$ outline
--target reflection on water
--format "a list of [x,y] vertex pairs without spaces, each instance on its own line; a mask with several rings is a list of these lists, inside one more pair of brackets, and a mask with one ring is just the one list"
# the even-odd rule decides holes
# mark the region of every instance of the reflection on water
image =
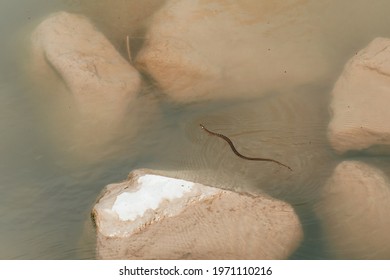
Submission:
[[[156,168],[172,174],[220,187],[250,192],[263,192],[292,203],[299,215],[305,230],[305,239],[301,247],[291,258],[332,258],[332,252],[327,249],[323,241],[323,233],[311,207],[317,201],[319,192],[335,165],[340,159],[333,154],[326,139],[326,129],[329,119],[328,112],[329,92],[345,61],[358,49],[377,35],[385,36],[390,34],[384,32],[389,23],[384,11],[385,1],[378,1],[374,4],[363,1],[326,1],[321,5],[313,5],[318,27],[328,41],[331,64],[334,70],[328,84],[305,85],[285,92],[262,93],[262,97],[248,100],[199,103],[184,105],[172,104],[161,99],[158,113],[148,107],[141,113],[155,116],[154,122],[141,127],[136,138],[130,135],[131,120],[111,144],[109,152],[102,150],[101,160],[94,163],[83,163],[67,155],[68,147],[57,147],[53,141],[53,130],[58,140],[67,134],[64,124],[48,121],[44,102],[37,101],[34,89],[19,66],[23,57],[20,37],[27,37],[24,30],[41,16],[65,8],[80,10],[97,19],[107,4],[96,5],[96,1],[86,1],[80,7],[78,1],[53,1],[35,0],[17,4],[13,1],[6,1],[2,10],[0,35],[8,44],[7,52],[1,53],[0,110],[0,155],[2,159],[0,165],[0,258],[19,259],[39,259],[94,258],[94,234],[89,219],[89,213],[96,197],[106,184],[123,180],[133,168]],[[226,142],[207,134],[198,127],[201,122],[211,130],[229,136],[242,154],[254,157],[272,158],[292,166],[293,172],[272,163],[246,161],[233,154]],[[161,5],[148,1],[140,11],[147,16]],[[114,9],[99,24],[108,28],[115,24]],[[347,5],[350,22],[345,23],[344,10]],[[113,40],[120,38],[119,33],[111,34]],[[147,99],[153,94],[146,92]],[[117,19],[119,23],[123,29],[123,22]],[[353,31],[360,26],[359,32]]]

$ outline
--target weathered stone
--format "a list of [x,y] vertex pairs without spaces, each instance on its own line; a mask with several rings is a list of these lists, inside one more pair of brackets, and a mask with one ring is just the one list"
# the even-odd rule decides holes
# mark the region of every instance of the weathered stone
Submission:
[[156,175],[162,172],[146,170],[138,170],[131,173],[129,180],[122,183],[110,185],[104,190],[93,210],[93,215],[97,228],[98,237],[97,246],[98,257],[104,259],[280,259],[287,258],[298,246],[303,236],[302,229],[297,216],[291,206],[286,203],[261,195],[253,196],[223,190],[187,181]]
[[344,259],[386,259],[390,258],[390,221],[389,217],[390,211],[390,189],[389,178],[380,170],[374,167],[364,163],[356,161],[344,161],[337,166],[332,176],[327,183],[323,191],[321,200],[316,207],[316,212],[321,222],[330,251],[336,257]]
[[251,0],[235,2],[231,1],[184,1],[170,0],[154,16],[148,29],[144,46],[137,56],[136,63],[137,67],[151,75],[161,89],[170,97],[177,101],[185,102],[219,98],[231,98],[256,96],[320,80],[326,77],[328,70],[328,64],[321,51],[323,44],[318,32],[313,32],[313,27],[307,17],[308,14],[306,1],[295,0],[285,1],[265,1]]
[[32,36],[34,64],[37,76],[41,75],[43,79],[48,79],[57,72],[63,80],[73,97],[78,110],[84,118],[112,127],[122,119],[130,102],[134,100],[140,88],[140,77],[138,73],[115,49],[112,45],[91,23],[88,19],[80,15],[60,12],[52,15],[39,24]]
[[48,130],[57,148],[68,156],[81,158],[83,162],[90,161],[95,161],[112,153],[114,145],[109,145],[123,130],[129,131],[128,136],[135,135],[142,124],[140,120],[149,121],[149,117],[144,115],[140,117],[141,110],[148,111],[148,116],[154,106],[153,101],[146,98],[137,98],[141,85],[141,79],[139,74],[117,51],[114,47],[93,25],[85,16],[64,12],[59,12],[49,16],[38,25],[32,35],[32,47],[30,69],[31,75],[36,84],[37,99],[42,108],[44,118],[48,123]]
[[365,150],[373,152],[390,153],[390,112],[388,105],[390,102],[390,39],[382,38],[377,38],[370,43],[367,47],[356,54],[347,64],[341,76],[335,85],[332,94],[332,100],[330,106],[332,117],[328,130],[328,137],[334,149],[341,153],[352,150]]

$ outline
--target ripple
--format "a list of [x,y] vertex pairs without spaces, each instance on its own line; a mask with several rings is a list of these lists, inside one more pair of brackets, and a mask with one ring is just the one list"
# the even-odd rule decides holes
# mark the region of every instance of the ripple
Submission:
[[[274,196],[300,203],[307,202],[314,198],[323,181],[331,170],[334,157],[329,147],[326,136],[326,131],[328,120],[327,105],[327,95],[306,90],[272,96],[240,103],[225,109],[221,108],[214,112],[195,117],[185,128],[185,132],[192,146],[185,166],[193,170],[203,170],[203,173],[215,178],[202,178],[203,182],[217,182],[224,187],[230,189],[243,189],[249,192],[266,192]],[[247,156],[269,158],[277,160],[292,167],[293,173],[271,162],[259,162],[243,160],[234,154],[227,143],[218,137],[213,137],[199,128],[199,123],[203,124],[212,131],[226,135],[233,141],[238,151]]]

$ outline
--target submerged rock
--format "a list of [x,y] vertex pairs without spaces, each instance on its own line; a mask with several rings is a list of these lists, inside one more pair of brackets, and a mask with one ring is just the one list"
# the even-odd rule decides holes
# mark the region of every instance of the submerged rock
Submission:
[[154,108],[154,104],[143,98],[142,100],[137,97],[141,87],[141,79],[137,70],[124,59],[114,47],[94,26],[85,16],[63,12],[59,12],[49,16],[38,25],[32,35],[32,62],[30,71],[41,93],[39,102],[45,112],[44,118],[50,122],[48,131],[53,135],[53,142],[68,154],[82,158],[82,161],[94,161],[110,153],[114,145],[109,145],[112,141],[116,140],[122,131],[130,131],[129,134],[136,135],[142,122],[150,119],[151,111],[148,115],[139,116],[140,111]]
[[302,229],[297,216],[291,206],[286,203],[262,195],[252,196],[223,190],[183,180],[163,176],[154,171],[146,170],[136,170],[131,173],[128,181],[107,186],[93,209],[93,215],[97,230],[97,253],[99,258],[106,259],[283,259],[288,257],[298,246],[303,237]]
[[75,103],[81,114],[89,118],[97,119],[111,125],[121,119],[125,113],[130,102],[134,100],[140,88],[140,77],[138,73],[116,50],[112,45],[91,23],[88,19],[80,15],[60,12],[52,15],[39,24],[32,36],[32,40],[35,58],[34,62],[39,71],[56,71],[60,76],[75,99]]
[[382,38],[377,38],[370,43],[367,47],[359,52],[348,62],[341,76],[335,85],[332,94],[332,100],[330,106],[332,117],[328,130],[328,137],[334,149],[339,152],[342,153],[352,150],[367,150],[367,152],[382,153],[390,153],[390,112],[388,105],[390,102],[390,39]]
[[332,253],[338,258],[345,259],[388,259],[390,256],[390,221],[389,217],[390,209],[390,189],[389,178],[380,170],[374,167],[359,161],[344,161],[337,166],[333,174],[327,183],[323,191],[321,200],[316,206],[316,212],[322,224],[326,239]]
[[319,32],[314,32],[307,11],[307,4],[297,0],[271,2],[267,1],[194,1],[188,0],[182,1],[170,0],[154,15],[146,35],[145,42],[136,59],[136,66],[151,76],[162,90],[175,101],[186,102],[211,99],[256,96],[324,79],[328,73],[328,64],[321,50],[323,44]]

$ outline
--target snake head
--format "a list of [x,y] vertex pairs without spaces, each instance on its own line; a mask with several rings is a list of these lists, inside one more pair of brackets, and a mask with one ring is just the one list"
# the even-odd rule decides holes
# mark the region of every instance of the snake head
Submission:
[[203,129],[205,129],[205,127],[201,124],[198,125]]

